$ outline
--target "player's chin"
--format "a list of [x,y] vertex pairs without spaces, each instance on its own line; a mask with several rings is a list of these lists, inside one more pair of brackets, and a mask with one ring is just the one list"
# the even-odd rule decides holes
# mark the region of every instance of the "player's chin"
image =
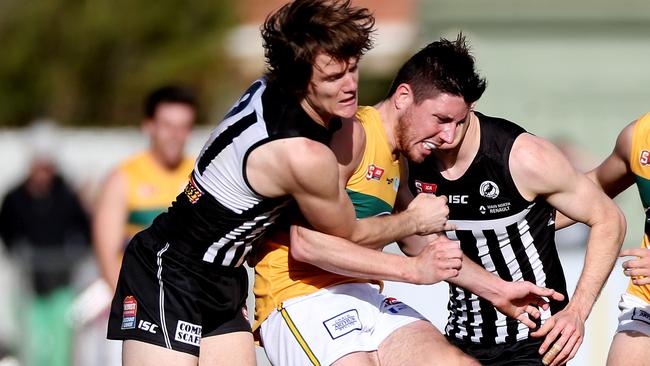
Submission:
[[342,118],[351,118],[356,114],[358,107],[357,98],[351,98],[345,101],[338,104],[336,114],[337,115]]
[[430,153],[428,150],[424,151],[418,149],[417,151],[413,151],[413,150],[409,151],[408,158],[411,162],[413,162],[417,164],[422,163]]

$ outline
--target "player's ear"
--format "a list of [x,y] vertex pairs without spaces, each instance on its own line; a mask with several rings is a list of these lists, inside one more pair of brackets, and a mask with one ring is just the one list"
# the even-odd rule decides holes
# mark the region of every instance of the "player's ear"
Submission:
[[403,83],[396,88],[393,98],[394,105],[397,110],[404,110],[410,106],[414,102],[414,98],[412,89],[409,84]]

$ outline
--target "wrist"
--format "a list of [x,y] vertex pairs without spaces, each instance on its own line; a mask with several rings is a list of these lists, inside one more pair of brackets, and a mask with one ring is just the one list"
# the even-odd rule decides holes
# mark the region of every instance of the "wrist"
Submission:
[[418,262],[417,257],[402,257],[405,262],[403,266],[399,266],[403,269],[399,275],[403,282],[415,284],[419,285],[423,282],[420,275],[420,271],[418,269]]

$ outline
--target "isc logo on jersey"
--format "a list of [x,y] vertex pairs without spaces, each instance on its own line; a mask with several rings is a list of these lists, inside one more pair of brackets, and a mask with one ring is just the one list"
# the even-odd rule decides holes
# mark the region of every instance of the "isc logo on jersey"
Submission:
[[141,320],[140,320],[138,324],[138,328],[144,331],[149,332],[153,334],[156,334],[156,328],[158,327],[157,325],[147,321]]
[[449,195],[448,198],[448,203],[453,204],[467,204],[468,202],[468,195]]
[[639,161],[642,166],[646,166],[650,164],[650,152],[646,150],[642,150],[640,153]]

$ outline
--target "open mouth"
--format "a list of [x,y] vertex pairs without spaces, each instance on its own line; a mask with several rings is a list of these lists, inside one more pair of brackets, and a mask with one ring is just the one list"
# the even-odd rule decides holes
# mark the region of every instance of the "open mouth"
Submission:
[[437,148],[436,145],[431,142],[427,141],[423,141],[422,143],[425,148],[425,149],[430,150],[435,150]]
[[354,95],[350,97],[342,100],[339,102],[342,104],[347,105],[355,103],[356,99],[356,95]]

